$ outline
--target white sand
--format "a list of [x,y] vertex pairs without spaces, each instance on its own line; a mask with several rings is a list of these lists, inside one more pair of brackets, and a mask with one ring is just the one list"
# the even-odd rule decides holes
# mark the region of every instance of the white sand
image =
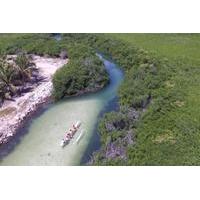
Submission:
[[[39,56],[33,56],[33,61],[36,65],[36,66],[39,70],[39,74],[44,77],[44,81],[34,86],[34,88],[31,92],[27,92],[25,95],[15,98],[15,101],[6,101],[0,109],[0,144],[8,141],[9,137],[13,136],[16,132],[20,125],[27,116],[29,114],[37,110],[38,106],[43,103],[51,96],[52,88],[52,76],[56,71],[57,69],[61,67],[69,61],[67,59],[53,58],[47,58]],[[7,115],[2,115],[2,112],[6,112],[7,110]]]

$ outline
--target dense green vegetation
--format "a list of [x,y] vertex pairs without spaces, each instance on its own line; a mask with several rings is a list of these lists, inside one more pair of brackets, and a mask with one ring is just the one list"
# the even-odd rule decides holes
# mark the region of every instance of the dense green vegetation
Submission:
[[[77,34],[76,40],[84,41],[87,44],[109,56],[121,66],[125,73],[125,79],[119,90],[120,104],[120,111],[106,114],[99,124],[99,132],[102,139],[102,147],[100,151],[95,153],[92,159],[93,164],[100,165],[199,165],[200,137],[200,114],[199,109],[200,103],[199,99],[200,95],[199,91],[200,83],[200,69],[199,64],[200,38],[200,34],[127,34],[85,35]],[[128,143],[127,136],[131,135],[131,139]]]
[[54,90],[53,94],[56,100],[58,100],[66,96],[78,95],[82,94],[96,91],[104,87],[108,83],[109,79],[103,64],[100,60],[96,55],[94,50],[86,44],[77,41],[75,37],[71,37],[70,34],[62,39],[62,44],[68,44],[67,49],[70,59],[69,63],[57,71],[54,76],[53,80]]
[[[105,86],[108,82],[108,76],[104,67],[102,63],[95,54],[95,51],[91,47],[87,45],[77,41],[75,37],[71,37],[71,35],[64,37],[62,41],[56,41],[51,34],[0,34],[0,54],[4,55],[13,54],[18,54],[21,52],[25,52],[28,54],[35,54],[43,56],[53,56],[57,57],[62,56],[62,52],[65,52],[66,56],[70,58],[69,64],[66,65],[58,71],[55,75],[53,80],[54,90],[53,95],[57,101],[58,100],[65,96],[75,95],[96,91],[100,89]],[[26,65],[24,67],[20,65],[20,61],[18,61],[19,66],[23,72],[20,76],[22,81],[28,74],[29,66],[24,63]],[[5,92],[1,90],[1,94],[5,96]]]
[[[126,74],[126,78],[119,91],[120,99],[120,103],[123,105],[131,106],[131,99],[134,107],[141,108],[141,99],[145,99],[147,94],[151,96],[151,102],[145,112],[141,113],[140,120],[135,124],[134,122],[132,130],[134,131],[135,143],[127,146],[127,157],[123,160],[118,156],[111,159],[105,157],[105,153],[108,147],[105,142],[105,137],[102,142],[103,146],[102,150],[94,158],[94,164],[145,165],[200,165],[200,159],[199,155],[200,149],[200,114],[199,110],[200,104],[200,69],[199,64],[200,38],[200,34],[112,34],[107,37],[118,40],[123,43],[125,47],[129,52],[123,50],[122,44],[118,50],[122,53],[116,54],[116,48],[109,50],[114,59],[123,67],[127,68],[126,65],[130,67]],[[137,53],[132,53],[130,49],[136,47],[145,49],[143,52],[142,60],[146,59],[145,63],[134,63],[137,59]],[[103,118],[100,127],[100,132],[103,137],[107,136],[108,140],[112,132],[105,129],[106,123]],[[124,134],[130,129],[125,127]],[[148,49],[148,55],[144,55]]]
[[3,54],[15,54],[22,51],[29,53],[37,54],[39,55],[43,55],[58,56],[60,52],[61,48],[57,42],[48,34],[0,34],[0,53]]
[[[163,165],[167,164],[172,165],[199,165],[200,163],[199,155],[200,129],[200,99],[200,62],[199,58],[200,48],[200,34],[131,34],[133,35],[127,34],[123,35],[119,34],[114,36],[126,42],[142,47],[153,52],[153,55],[159,58],[166,57],[172,68],[169,72],[173,75],[166,80],[158,99],[153,102],[143,117],[137,129],[137,146],[129,148],[129,164],[138,164]],[[159,104],[161,108],[159,109]]]
[[[28,89],[27,84],[32,83],[38,81],[37,74],[38,74],[31,57],[30,54],[48,55],[53,56],[58,56],[61,50],[54,39],[52,39],[49,35],[45,34],[0,34],[0,105],[3,103],[5,99],[9,100],[13,99],[13,97],[21,95],[26,89]],[[16,57],[9,56],[14,54],[18,56]]]
[[79,95],[81,94],[90,92],[94,92],[104,87],[108,82],[108,76],[104,68],[103,64],[96,55],[92,52],[90,52],[80,51],[80,55],[78,55],[79,53],[79,49],[77,46],[76,51],[76,55],[73,55],[73,56],[67,65],[58,70],[57,71],[54,76],[53,80],[54,88],[54,96],[57,101],[65,96]]

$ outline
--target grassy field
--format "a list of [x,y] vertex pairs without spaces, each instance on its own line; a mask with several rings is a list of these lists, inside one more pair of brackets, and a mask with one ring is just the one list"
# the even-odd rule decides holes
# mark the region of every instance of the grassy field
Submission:
[[[136,139],[137,143],[134,147],[130,147],[128,164],[143,165],[200,165],[200,34],[111,34],[110,37],[115,38],[137,47],[145,49],[153,55],[159,58],[165,58],[172,67],[172,75],[170,79],[165,82],[165,86],[160,94],[160,101],[152,102],[152,104],[144,115],[136,130],[137,135]],[[160,102],[162,108],[155,109]]]
[[200,63],[200,34],[111,34],[113,38],[114,37],[118,39],[122,40],[140,48],[142,48],[141,47],[154,53],[161,56],[167,57],[171,59],[175,59],[179,58],[182,59],[186,58],[188,62],[190,62],[198,64]]

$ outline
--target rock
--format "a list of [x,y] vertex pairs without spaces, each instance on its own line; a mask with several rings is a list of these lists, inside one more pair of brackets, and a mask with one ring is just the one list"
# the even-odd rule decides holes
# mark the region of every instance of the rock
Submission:
[[62,50],[59,56],[61,59],[67,59],[68,57],[67,51],[63,50],[63,52]]
[[151,95],[148,95],[148,97],[142,101],[142,107],[145,108],[150,104],[151,100]]
[[134,143],[134,134],[132,130],[129,130],[126,136],[124,136],[126,137],[122,139],[125,141],[126,145],[129,145]]
[[111,143],[107,146],[105,156],[106,158],[110,158],[113,159],[119,157],[121,159],[126,159],[126,153],[125,149],[122,145],[114,143]]
[[115,128],[113,124],[108,122],[108,123],[105,124],[107,131],[109,131],[110,132],[115,130]]
[[133,120],[138,119],[139,115],[138,111],[137,111],[133,108],[129,108],[127,111],[127,115],[130,120]]
[[125,128],[126,124],[124,120],[120,120],[120,121],[113,122],[114,127],[120,130]]
[[6,94],[5,92],[5,97],[6,99],[10,99],[11,97],[10,93],[8,91]]

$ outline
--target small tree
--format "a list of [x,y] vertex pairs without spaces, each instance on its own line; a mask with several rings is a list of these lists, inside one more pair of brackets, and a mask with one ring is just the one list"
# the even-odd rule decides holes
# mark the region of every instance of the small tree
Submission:
[[17,57],[15,61],[15,62],[17,66],[18,75],[21,80],[22,80],[22,84],[24,84],[24,82],[31,79],[31,75],[33,70],[33,66],[35,66],[35,64],[29,61],[29,57],[23,52],[24,53],[20,53]]
[[6,85],[2,82],[0,82],[0,108],[5,98],[6,89]]
[[[2,90],[4,94],[7,93],[7,96],[13,96],[11,95],[15,94],[16,90],[15,86],[13,84],[14,79],[15,75],[15,69],[13,65],[7,62],[4,58],[0,58],[0,77],[1,91],[2,94]],[[6,91],[5,89],[6,87]]]

